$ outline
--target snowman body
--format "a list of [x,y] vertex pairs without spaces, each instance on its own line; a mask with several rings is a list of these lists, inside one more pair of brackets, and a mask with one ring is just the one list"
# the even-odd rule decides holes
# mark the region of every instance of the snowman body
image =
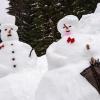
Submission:
[[[12,69],[13,68],[19,69],[24,68],[26,68],[34,66],[34,60],[35,60],[34,58],[32,62],[32,60],[29,56],[29,54],[32,48],[28,45],[19,41],[14,40],[16,41],[3,42],[4,46],[5,47],[1,49],[0,52],[0,57],[1,55],[0,59],[0,63],[6,66],[7,66]],[[36,55],[33,56],[36,57]]]
[[19,41],[18,36],[16,30],[17,30],[15,26],[13,25],[4,25],[3,27],[2,25],[1,32],[1,38],[3,42],[1,43],[0,54],[0,64],[1,64],[7,67],[7,69],[8,69],[12,72],[20,71],[21,70],[27,68],[34,68],[34,66],[36,62],[36,58],[37,58],[35,53],[33,49],[32,53],[30,57],[29,56],[30,52],[32,49],[28,44],[24,43]]
[[[88,60],[87,61],[91,59],[91,57],[97,57],[96,53],[97,54],[95,47],[98,48],[96,49],[100,49],[95,46],[100,45],[98,44],[94,44],[98,41],[96,40],[94,40],[94,36],[93,35],[89,36],[91,35],[83,35],[74,34],[70,35],[71,38],[75,38],[75,42],[74,43],[70,43],[70,41],[68,44],[68,37],[66,37],[66,36],[59,40],[59,41],[52,44],[50,46],[47,50],[46,57],[47,55],[48,66],[49,64],[48,68],[51,69],[59,68],[65,66],[67,63],[67,65],[71,63],[75,63],[80,61],[84,59]],[[87,50],[87,45],[91,45],[90,46],[91,49]]]

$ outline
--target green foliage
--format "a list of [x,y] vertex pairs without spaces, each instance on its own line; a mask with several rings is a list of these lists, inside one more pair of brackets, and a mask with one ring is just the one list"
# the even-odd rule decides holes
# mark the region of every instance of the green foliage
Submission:
[[16,16],[16,25],[20,26],[19,27],[18,34],[19,32],[20,40],[25,42],[31,45],[35,50],[38,56],[45,54],[46,50],[51,43],[60,39],[60,35],[58,32],[56,27],[59,20],[60,19],[65,16],[71,14],[78,16],[80,19],[82,15],[85,14],[93,12],[96,7],[96,6],[99,1],[97,0],[9,0],[10,7],[8,8],[9,10],[9,14]]

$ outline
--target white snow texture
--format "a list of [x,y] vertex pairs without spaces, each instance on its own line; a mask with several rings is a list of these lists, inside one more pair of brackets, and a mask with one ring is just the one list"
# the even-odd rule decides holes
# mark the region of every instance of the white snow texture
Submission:
[[[31,47],[31,46],[27,44],[20,41],[17,32],[17,27],[15,24],[15,16],[5,15],[5,17],[1,16],[0,19],[1,27],[1,38],[3,42],[0,45],[0,100],[100,100],[100,96],[96,89],[83,77],[79,74],[86,68],[89,67],[89,61],[92,57],[96,58],[100,58],[100,38],[99,40],[100,34],[100,4],[98,4],[96,9],[94,13],[86,15],[83,15],[81,19],[79,21],[77,17],[73,15],[69,15],[63,18],[58,22],[57,27],[58,31],[61,33],[61,37],[63,37],[57,42],[55,42],[49,46],[48,50],[47,48],[46,56],[38,57],[36,55],[34,49],[30,58],[29,55],[32,48]],[[89,49],[87,49],[87,45],[89,45]]]

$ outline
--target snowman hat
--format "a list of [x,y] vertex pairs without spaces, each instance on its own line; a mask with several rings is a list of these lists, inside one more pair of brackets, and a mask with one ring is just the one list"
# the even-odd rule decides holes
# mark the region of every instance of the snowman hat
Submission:
[[3,25],[1,24],[6,24],[10,23],[11,24],[15,24],[15,16],[9,15],[4,15],[2,16],[1,14],[0,19],[0,24]]
[[14,31],[17,31],[18,29],[18,27],[16,25],[8,23],[9,24],[2,24],[0,28],[1,30],[5,30],[4,29],[9,27],[13,28]]
[[72,15],[68,15],[66,16],[60,20],[58,22],[57,27],[58,31],[62,34],[61,35],[63,34],[63,30],[64,24],[66,24],[74,26],[74,27],[77,26],[77,25],[79,21],[79,20],[76,16]]
[[0,24],[1,24],[0,28],[1,30],[7,27],[10,27],[15,28],[13,29],[17,31],[18,28],[15,24],[15,16],[9,15],[3,15],[5,16],[0,16]]

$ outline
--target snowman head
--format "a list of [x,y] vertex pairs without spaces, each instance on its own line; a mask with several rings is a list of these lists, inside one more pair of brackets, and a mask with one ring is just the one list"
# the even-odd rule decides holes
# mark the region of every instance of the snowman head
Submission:
[[1,40],[4,41],[18,40],[19,38],[17,33],[18,27],[16,25],[8,24],[5,24],[1,25]]
[[79,19],[75,16],[73,15],[69,15],[67,16],[66,16],[59,21],[57,25],[57,28],[60,33],[61,33],[61,37],[66,36],[64,35],[68,35],[75,31],[76,27],[77,29]]

